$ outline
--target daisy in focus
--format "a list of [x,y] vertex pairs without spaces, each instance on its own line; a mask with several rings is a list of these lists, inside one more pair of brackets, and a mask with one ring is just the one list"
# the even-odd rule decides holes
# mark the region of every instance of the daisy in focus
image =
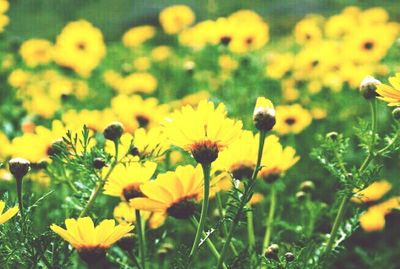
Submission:
[[389,81],[391,85],[381,84],[377,85],[377,88],[376,93],[379,95],[378,98],[386,102],[390,106],[400,106],[400,73],[397,73],[396,75],[389,78]]
[[17,214],[19,210],[18,207],[19,206],[16,206],[7,210],[4,213],[5,206],[5,202],[0,200],[0,225],[3,224],[8,221]]

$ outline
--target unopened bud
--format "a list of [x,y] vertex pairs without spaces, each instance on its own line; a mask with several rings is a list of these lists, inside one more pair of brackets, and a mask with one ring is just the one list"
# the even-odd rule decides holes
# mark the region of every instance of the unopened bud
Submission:
[[395,108],[392,112],[392,115],[395,120],[400,121],[400,107]]
[[99,169],[103,168],[106,164],[107,163],[103,160],[105,159],[99,158],[97,158],[93,160],[93,164],[92,162],[94,168]]
[[304,191],[300,191],[296,193],[296,198],[300,201],[304,201],[307,195]]
[[256,103],[255,108],[253,114],[253,120],[255,125],[258,130],[263,131],[270,131],[274,126],[276,122],[276,115],[274,107],[271,101],[268,99],[264,97],[258,97]]
[[368,76],[364,78],[360,85],[360,91],[364,98],[368,100],[375,98],[376,94],[377,85],[381,84],[381,82],[373,77],[372,76]]
[[267,259],[271,259],[278,260],[279,246],[276,244],[272,244],[266,249],[264,254]]
[[338,133],[336,132],[330,132],[326,134],[326,138],[330,139],[334,141],[337,139],[338,135]]
[[30,163],[28,160],[21,158],[14,158],[9,161],[9,169],[12,175],[13,174],[16,178],[20,178],[19,179],[25,176],[28,172],[30,168]]
[[122,123],[116,121],[111,123],[104,129],[103,133],[105,138],[112,141],[118,141],[119,139],[122,135],[124,131],[124,129]]
[[302,182],[300,186],[300,190],[304,192],[312,192],[315,188],[315,184],[311,181],[305,181],[303,182]]
[[285,252],[285,256],[284,254],[286,262],[290,262],[294,261],[295,257],[293,253],[291,252],[287,252],[286,254]]

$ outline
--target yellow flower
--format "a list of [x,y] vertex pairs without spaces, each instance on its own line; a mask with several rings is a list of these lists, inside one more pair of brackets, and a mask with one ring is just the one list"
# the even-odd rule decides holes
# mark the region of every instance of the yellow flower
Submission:
[[392,188],[392,186],[388,181],[384,180],[380,181],[378,181],[373,183],[366,188],[362,190],[354,190],[355,194],[351,200],[354,202],[359,203],[366,203],[379,200],[380,199]]
[[360,225],[364,231],[369,232],[379,231],[383,229],[385,225],[385,216],[391,212],[394,208],[400,208],[400,197],[394,197],[379,204],[372,206],[365,212],[359,217]]
[[5,202],[0,200],[0,224],[3,224],[9,220],[14,216],[16,215],[19,210],[17,206],[9,209],[3,213],[5,206]]
[[10,74],[8,78],[8,83],[12,86],[16,88],[20,88],[25,86],[27,83],[30,77],[30,73],[25,71],[21,69],[14,69]]
[[312,116],[311,116],[310,112],[305,109],[298,104],[294,104],[296,105],[280,106],[276,107],[276,119],[277,121],[274,130],[281,134],[286,134],[291,133],[298,134],[311,124],[312,120]]
[[156,33],[156,31],[155,27],[148,25],[144,25],[142,26],[134,27],[125,32],[122,38],[122,40],[123,44],[127,47],[136,47],[142,44],[148,40],[152,38],[153,38]]
[[200,165],[194,167],[190,165],[185,166],[178,166],[174,172],[170,171],[157,176],[156,180],[148,182],[140,186],[140,189],[145,197],[131,199],[130,202],[131,206],[137,209],[162,213],[162,214],[172,216],[179,219],[186,219],[193,215],[196,209],[196,203],[201,200],[204,186],[202,169]]
[[66,230],[57,225],[53,224],[50,226],[51,230],[68,242],[78,251],[82,259],[86,261],[93,261],[93,259],[104,257],[106,250],[128,233],[133,229],[133,225],[115,225],[115,221],[110,219],[104,220],[98,225],[95,227],[91,217],[82,217],[84,218],[72,219],[65,219]]
[[389,78],[389,81],[392,86],[387,85],[385,84],[381,84],[377,85],[377,88],[376,93],[379,94],[378,98],[388,103],[389,106],[400,106],[400,73],[398,73],[394,76]]
[[211,163],[218,157],[218,153],[231,144],[240,134],[242,126],[242,122],[233,120],[226,117],[226,111],[225,106],[221,103],[215,108],[214,104],[203,99],[195,110],[192,106],[184,106],[181,110],[175,111],[167,121],[165,125],[165,132],[171,143],[186,150],[191,153],[198,163]]
[[4,159],[9,156],[9,155],[11,151],[11,146],[10,142],[8,138],[4,133],[0,131],[0,146],[1,144],[0,151],[0,158],[3,159]]
[[160,105],[157,99],[153,97],[145,99],[138,95],[134,95],[129,97],[121,94],[115,97],[111,100],[111,108],[117,116],[118,120],[122,122],[126,129],[131,132],[139,128],[144,128],[149,129],[153,127],[159,126],[166,116],[169,109],[169,107],[165,105]]
[[284,53],[280,54],[274,54],[269,56],[268,60],[268,64],[266,68],[266,75],[274,79],[279,79],[283,77],[284,75],[288,73],[293,66],[294,62],[294,55],[291,53]]
[[183,5],[175,5],[166,8],[162,10],[159,17],[160,23],[165,33],[170,34],[176,34],[180,32],[189,26],[193,23],[195,19],[195,15],[190,7]]
[[55,60],[57,64],[70,68],[80,75],[83,76],[89,76],[93,69],[97,67],[101,60],[105,55],[106,49],[101,31],[93,26],[90,22],[83,20],[79,20],[67,24],[57,38],[55,49]]
[[[127,201],[130,199],[143,196],[140,190],[140,186],[144,183],[150,180],[156,169],[157,164],[153,162],[147,162],[143,163],[137,162],[125,164],[118,164],[114,169],[112,173],[105,183],[104,189],[104,193],[111,196],[121,197]],[[103,169],[103,173],[107,174],[109,169]]]
[[270,131],[274,126],[276,122],[275,111],[274,107],[271,101],[268,99],[264,97],[258,97],[256,101],[255,110],[254,108],[253,116],[253,120],[254,124],[258,130],[263,131]]
[[227,55],[221,55],[218,60],[218,63],[223,72],[229,72],[233,71],[237,69],[238,65],[237,61],[231,57]]
[[85,109],[78,111],[72,109],[65,111],[62,115],[62,120],[65,124],[67,126],[72,129],[77,130],[81,128],[85,125],[90,129],[98,132],[103,130],[110,122],[114,121],[116,117],[114,113],[113,113],[111,109],[99,110],[89,110]]
[[34,67],[38,65],[47,64],[51,62],[53,58],[53,47],[52,43],[47,40],[43,39],[29,39],[22,44],[19,51],[23,60],[26,64],[26,65],[30,67]]
[[152,93],[156,90],[157,86],[157,80],[152,74],[148,73],[133,73],[125,77],[119,77],[114,86],[115,89],[121,94],[127,94],[127,95],[135,93]]
[[249,202],[250,202],[251,205],[255,205],[263,201],[265,197],[264,196],[263,194],[259,193],[254,193],[252,197]]
[[321,40],[322,36],[322,32],[318,24],[318,18],[313,17],[309,17],[302,20],[297,23],[295,27],[294,33],[296,41],[300,44],[305,44],[318,41]]
[[137,70],[144,71],[148,70],[150,67],[150,61],[148,57],[138,57],[133,61],[133,65]]
[[[135,210],[129,203],[125,202],[120,202],[114,209],[113,213],[114,217],[119,223],[124,224],[132,224],[136,223],[136,219]],[[141,216],[142,220],[147,220],[150,229],[156,229],[163,225],[165,221],[165,216],[164,214],[156,213],[152,213],[148,211],[140,211]]]
[[9,22],[9,17],[3,14],[4,13],[8,10],[9,6],[9,2],[6,0],[0,0],[0,33],[3,32],[4,28]]
[[163,61],[167,59],[171,54],[171,48],[167,46],[158,46],[153,49],[152,49],[151,53],[151,57],[152,57],[154,61]]

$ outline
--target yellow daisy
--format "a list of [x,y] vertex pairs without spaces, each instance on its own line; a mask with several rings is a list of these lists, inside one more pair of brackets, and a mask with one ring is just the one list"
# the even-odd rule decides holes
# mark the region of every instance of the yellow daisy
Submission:
[[53,58],[53,45],[48,40],[42,39],[29,39],[22,44],[19,51],[25,63],[30,67],[34,67],[38,65],[47,64],[51,62]]
[[376,93],[379,94],[378,98],[388,103],[389,106],[400,106],[400,73],[398,73],[394,76],[389,78],[389,81],[392,86],[387,85],[385,84],[381,84],[377,85],[377,88]]
[[227,118],[225,106],[221,103],[215,108],[214,103],[202,100],[196,109],[191,106],[184,106],[180,111],[175,111],[167,121],[165,127],[165,132],[167,136],[173,144],[182,148],[191,153],[198,163],[211,163],[218,157],[218,153],[234,141],[240,134],[242,126],[242,122]]
[[355,190],[355,193],[352,199],[353,202],[360,203],[366,203],[379,200],[380,199],[389,191],[392,187],[391,183],[385,180],[381,180],[373,183],[369,186],[366,188],[362,190]]
[[298,134],[311,124],[312,120],[312,116],[310,112],[302,107],[298,104],[293,104],[295,105],[279,106],[276,107],[276,124],[274,130],[281,134],[286,134],[291,133]]
[[189,26],[193,23],[195,19],[195,15],[190,7],[185,5],[175,5],[166,8],[162,10],[159,16],[160,23],[165,33],[170,34],[176,34],[180,32]]
[[[132,224],[136,223],[136,219],[135,208],[131,207],[129,203],[125,202],[120,202],[114,209],[113,213],[114,217],[119,223]],[[166,216],[164,214],[158,213],[152,213],[148,211],[140,211],[142,221],[143,220],[147,220],[149,228],[152,229],[156,229],[163,225],[165,221]]]
[[133,229],[133,225],[115,225],[115,220],[103,220],[99,225],[95,227],[91,217],[83,217],[85,218],[71,219],[65,219],[66,230],[57,225],[53,224],[50,226],[51,230],[68,242],[78,251],[82,259],[88,262],[92,262],[105,256],[106,250],[128,233]]

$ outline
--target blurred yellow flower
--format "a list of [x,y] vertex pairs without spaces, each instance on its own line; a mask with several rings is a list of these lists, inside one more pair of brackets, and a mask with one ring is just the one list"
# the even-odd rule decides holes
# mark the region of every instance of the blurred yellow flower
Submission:
[[171,54],[171,49],[169,46],[161,45],[163,46],[158,46],[151,50],[151,56],[154,61],[163,61],[167,59]]
[[148,40],[154,37],[156,33],[156,31],[155,27],[148,25],[142,25],[144,26],[140,26],[134,27],[125,32],[122,38],[122,40],[123,44],[127,47],[136,47],[142,44]]
[[362,190],[354,190],[354,194],[351,200],[354,202],[359,203],[364,203],[376,201],[382,198],[392,187],[391,183],[385,180],[381,180],[373,183],[366,188]]
[[105,55],[106,49],[101,31],[89,22],[84,20],[79,20],[67,24],[59,35],[58,35],[55,47],[55,59],[56,63],[62,66],[70,68],[80,75],[86,77],[90,75],[93,69],[97,67],[101,60]]
[[0,225],[3,224],[9,220],[18,213],[19,209],[18,210],[18,206],[16,206],[7,210],[8,211],[3,212],[5,207],[5,202],[0,200]]
[[180,32],[189,26],[193,23],[195,19],[195,15],[190,7],[185,5],[176,5],[165,8],[161,11],[159,17],[160,23],[165,33],[170,34],[176,34]]
[[365,212],[359,217],[360,225],[364,231],[369,232],[379,231],[383,229],[385,225],[385,216],[391,212],[394,208],[400,208],[400,197],[394,197],[379,204],[372,206]]
[[23,42],[21,46],[19,51],[22,58],[28,67],[33,67],[50,63],[53,59],[53,47],[52,43],[47,40],[43,39],[30,39],[24,42]]
[[276,117],[277,121],[274,130],[281,134],[287,134],[291,133],[298,134],[310,125],[312,121],[312,117],[310,112],[302,107],[298,104],[293,104],[295,105],[279,106],[276,107]]

